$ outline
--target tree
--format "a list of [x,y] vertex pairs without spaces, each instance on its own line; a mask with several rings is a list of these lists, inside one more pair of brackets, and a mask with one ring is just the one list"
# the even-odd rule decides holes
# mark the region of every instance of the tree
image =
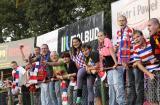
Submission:
[[[1,0],[0,3],[0,24],[1,22],[0,31],[1,29],[0,36],[1,38],[11,36],[15,40],[36,36],[46,33],[55,29],[59,28],[77,21],[77,20],[82,19],[89,16],[101,11],[104,11],[105,15],[105,24],[104,22],[105,28],[108,33],[111,32],[111,8],[110,6],[111,2],[116,1],[114,0]],[[16,9],[16,1],[24,1],[20,3],[22,5],[18,5]]]

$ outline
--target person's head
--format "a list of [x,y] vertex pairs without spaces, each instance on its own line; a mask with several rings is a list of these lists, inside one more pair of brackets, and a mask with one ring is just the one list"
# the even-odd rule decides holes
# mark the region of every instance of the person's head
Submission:
[[43,44],[41,47],[41,53],[42,55],[46,55],[49,51],[48,45],[47,44]]
[[82,51],[85,57],[88,57],[90,54],[91,50],[92,50],[90,45],[86,44],[83,44],[82,47]]
[[107,37],[105,36],[104,32],[99,32],[97,33],[98,41],[98,42],[103,43],[105,38]]
[[50,56],[51,60],[55,62],[58,61],[59,57],[59,55],[56,51],[52,51],[50,54]]
[[134,44],[137,45],[142,45],[143,44],[145,39],[144,38],[143,33],[139,30],[134,30],[133,35]]
[[82,43],[79,37],[74,37],[72,40],[72,47],[77,49],[81,47],[82,45]]
[[151,35],[155,35],[153,34],[157,33],[160,28],[160,24],[158,19],[157,18],[153,18],[149,20],[148,23],[148,28],[150,36]]
[[18,65],[16,61],[12,61],[11,64],[12,69],[16,69],[18,66]]
[[34,53],[35,55],[39,55],[40,53],[40,47],[36,46],[35,48],[34,46]]
[[117,19],[118,24],[121,29],[125,28],[127,25],[127,19],[124,15],[120,15]]
[[69,52],[64,52],[62,55],[62,57],[64,61],[64,63],[69,63],[71,59],[70,56]]

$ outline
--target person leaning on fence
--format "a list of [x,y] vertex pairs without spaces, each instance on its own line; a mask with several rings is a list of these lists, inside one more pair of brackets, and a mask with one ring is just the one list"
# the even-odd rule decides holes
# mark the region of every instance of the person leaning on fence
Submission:
[[151,18],[148,22],[148,28],[150,37],[150,41],[153,53],[154,53],[155,57],[159,60],[160,60],[160,23],[158,19],[156,18]]
[[103,57],[103,62],[105,63],[103,63],[105,68],[112,67],[114,67],[111,70],[107,71],[107,78],[109,86],[109,105],[116,105],[118,103],[120,105],[125,105],[124,88],[123,76],[123,72],[121,68],[117,67],[118,64],[116,58],[113,46],[111,40],[105,36],[103,32],[99,32],[97,36],[98,36],[99,48],[99,52],[102,57]]
[[62,81],[64,81],[66,83],[63,79],[63,75],[67,75],[67,70],[66,72],[65,64],[62,58],[61,59],[56,51],[52,51],[54,52],[51,52],[50,56],[51,60],[51,62],[42,62],[45,63],[47,65],[49,65],[53,67],[53,75],[57,80],[53,83],[52,92],[52,99],[56,102],[53,102],[57,104],[58,102],[58,105],[62,105],[63,100],[62,99],[61,94],[62,96],[62,90],[63,92],[61,85]]
[[[81,69],[81,74],[79,74],[81,78],[77,78],[80,79],[81,79],[81,82],[83,78],[87,78],[87,82],[88,96],[88,105],[94,105],[94,92],[93,88],[95,79],[95,75],[100,66],[99,65],[99,56],[98,52],[93,52],[90,45],[84,44],[82,46],[82,51],[85,57],[85,69],[83,69],[83,72]],[[81,83],[80,85],[82,85]]]
[[50,60],[50,52],[47,44],[43,44],[41,47],[41,52],[40,63],[36,66],[39,66],[38,71],[38,78],[42,80],[41,81],[42,83],[40,84],[41,92],[41,104],[44,105],[51,105],[53,104],[51,99],[51,95],[50,94],[52,89],[51,82],[46,81],[49,80],[51,78],[52,74],[52,70],[51,66],[47,65],[45,65],[41,62],[49,62]]
[[152,51],[151,45],[149,40],[147,40],[143,37],[143,33],[140,31],[135,29],[133,37],[134,41],[134,58],[136,62],[132,65],[135,67],[137,67],[145,73],[145,98],[153,105],[159,105],[160,103],[160,96],[159,98],[160,92],[160,74],[160,66],[159,62],[154,55]]
[[125,69],[125,75],[126,85],[125,83],[126,89],[126,97],[127,105],[143,105],[144,95],[143,77],[143,73],[140,71],[136,69],[138,68],[134,68],[130,65],[132,65],[134,60],[133,51],[133,33],[134,29],[127,26],[127,18],[125,16],[121,15],[118,18],[118,24],[120,27],[120,28],[117,32],[117,36],[118,58],[118,63],[122,64]]
[[81,50],[82,43],[80,39],[81,38],[75,37],[72,39],[72,43],[71,56],[72,60],[75,62],[78,69],[77,78],[77,97],[76,101],[77,103],[81,103],[83,105],[87,105],[88,101],[87,103],[87,93],[86,80],[85,78],[82,80],[78,78],[81,78],[81,71],[85,71],[82,69],[86,69],[84,67],[85,61],[84,56]]
[[[31,103],[30,99],[31,95],[30,97],[30,93],[34,92],[34,94],[36,97],[34,98],[37,98],[32,100],[34,100],[34,103],[40,103],[40,101],[38,100],[37,99],[39,99],[40,94],[40,89],[38,88],[34,88],[38,85],[34,85],[37,84],[37,72],[39,72],[35,70],[35,68],[36,62],[40,62],[40,47],[34,47],[34,52],[30,54],[28,58],[26,58],[24,52],[23,48],[24,48],[26,47],[22,45],[20,46],[20,50],[22,57],[23,61],[26,63],[27,63],[25,67],[25,68],[27,72],[26,75],[27,73],[27,84],[21,88],[23,89],[21,90],[25,91],[24,94],[22,92],[23,96],[23,101],[24,105],[27,105],[25,104],[29,105],[30,101]],[[26,98],[27,96],[27,100]]]
[[[118,62],[118,63],[123,65],[121,66],[123,67],[119,68],[119,74],[118,72],[119,76],[121,73],[121,78],[125,78],[123,77],[124,69],[125,69],[127,73],[125,74],[127,74],[126,77],[128,74],[127,75],[128,71],[126,70],[129,70],[128,64],[130,60],[131,53],[130,51],[131,49],[133,29],[127,26],[127,18],[125,16],[121,15],[117,18],[117,22],[118,24],[120,29],[117,32],[117,38],[116,43],[117,41],[115,48],[117,52]],[[125,97],[124,85],[121,85],[120,91],[121,89],[121,94],[120,98],[117,100],[118,104],[119,104],[122,105],[120,104],[124,105],[126,104]],[[124,81],[119,81],[123,84],[124,84]],[[127,101],[128,101],[133,98],[128,98]],[[131,93],[126,93],[129,94]],[[118,80],[117,81],[118,83]]]
[[19,66],[18,65],[16,61],[12,61],[11,64],[12,70],[13,68],[12,72],[12,76],[13,80],[12,85],[12,94],[14,95],[18,95],[19,105],[22,105],[23,104],[22,99],[21,92],[21,88],[19,84],[20,79],[23,77],[26,72],[26,71],[23,67]]
[[68,79],[69,84],[68,89],[68,105],[72,105],[76,103],[76,90],[75,92],[76,85],[76,81],[77,83],[76,79],[78,79],[76,77],[78,70],[75,63],[71,58],[69,53],[68,52],[64,52],[62,55],[63,61],[64,59],[65,67],[66,69],[68,74],[63,76],[64,79]]

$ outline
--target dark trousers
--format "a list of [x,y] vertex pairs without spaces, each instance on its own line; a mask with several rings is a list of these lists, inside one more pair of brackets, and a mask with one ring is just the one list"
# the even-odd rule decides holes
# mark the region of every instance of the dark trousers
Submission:
[[127,92],[127,105],[143,105],[144,97],[144,76],[143,72],[142,72],[136,68],[130,68],[127,72],[128,76],[127,77],[126,87],[127,86],[126,88]]
[[21,87],[22,95],[23,105],[30,105],[31,103],[30,99],[30,95],[29,88],[25,87],[27,86],[23,86]]

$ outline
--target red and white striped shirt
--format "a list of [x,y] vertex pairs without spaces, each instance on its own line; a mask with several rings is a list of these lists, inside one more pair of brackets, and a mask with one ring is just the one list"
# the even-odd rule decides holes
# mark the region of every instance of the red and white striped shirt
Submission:
[[139,61],[139,60],[144,64],[146,69],[151,72],[154,71],[160,70],[160,66],[158,62],[156,62],[156,59],[152,51],[151,45],[149,41],[147,39],[146,43],[146,47],[144,48],[141,47],[141,45],[138,45],[134,46],[134,59],[135,61]]

